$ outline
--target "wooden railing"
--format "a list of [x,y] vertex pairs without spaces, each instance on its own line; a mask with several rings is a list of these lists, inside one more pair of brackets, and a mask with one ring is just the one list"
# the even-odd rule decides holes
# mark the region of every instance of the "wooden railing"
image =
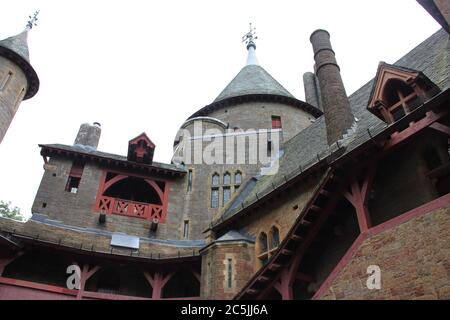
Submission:
[[97,199],[96,207],[96,211],[101,213],[110,214],[115,214],[135,217],[150,220],[157,220],[162,223],[164,219],[163,214],[163,206],[161,205],[152,204],[139,202],[110,197],[102,196]]

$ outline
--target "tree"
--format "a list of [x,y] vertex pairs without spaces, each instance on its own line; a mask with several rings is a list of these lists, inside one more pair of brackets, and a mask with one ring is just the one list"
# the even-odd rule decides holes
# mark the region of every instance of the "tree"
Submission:
[[17,207],[11,207],[11,203],[9,202],[5,202],[0,200],[0,217],[10,218],[15,220],[22,221],[24,220],[24,218],[20,212],[20,209]]

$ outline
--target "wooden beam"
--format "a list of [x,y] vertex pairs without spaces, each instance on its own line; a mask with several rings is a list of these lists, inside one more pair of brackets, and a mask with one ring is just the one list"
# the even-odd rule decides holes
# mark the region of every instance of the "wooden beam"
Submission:
[[283,266],[280,264],[275,263],[271,263],[268,265],[268,269],[272,271],[276,271],[280,269]]
[[299,236],[295,234],[292,234],[290,238],[294,241],[298,241],[296,242],[302,241],[303,237]]
[[282,249],[281,252],[282,254],[288,256],[292,255],[293,251],[286,249]]
[[258,290],[254,289],[249,289],[245,292],[251,295],[254,295],[258,293]]
[[8,265],[15,260],[23,255],[24,253],[25,252],[21,251],[19,252],[18,252],[13,256],[10,258],[8,258],[0,259],[0,276],[2,276],[3,272],[7,265]]
[[450,135],[450,127],[447,126],[437,122],[436,122],[432,124],[431,123],[430,127],[445,134]]
[[383,151],[387,151],[387,150],[399,145],[423,129],[429,126],[440,119],[444,116],[450,112],[447,110],[440,113],[436,113],[431,111],[427,112],[425,117],[411,125],[411,126],[402,131],[392,135],[390,140],[388,140],[383,149]]

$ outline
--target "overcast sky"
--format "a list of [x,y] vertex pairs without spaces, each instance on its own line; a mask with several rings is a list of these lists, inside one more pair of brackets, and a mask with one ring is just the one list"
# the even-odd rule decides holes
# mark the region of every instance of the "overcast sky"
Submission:
[[16,0],[3,2],[0,12],[0,39],[22,32],[29,14],[40,8],[38,25],[30,32],[29,41],[31,61],[40,78],[41,88],[35,97],[22,103],[0,147],[0,199],[10,201],[21,208],[26,217],[31,214],[31,206],[43,173],[43,160],[39,154],[38,143],[53,143],[72,144],[81,123],[98,121],[102,126],[102,135],[98,150],[126,155],[128,140],[145,131],[156,145],[154,161],[169,162],[172,155],[173,140],[178,129],[185,119],[197,110],[213,101],[245,64],[246,50],[240,39],[248,30],[248,23],[253,22],[258,36],[256,53],[260,64],[289,91],[299,99],[304,100],[302,74],[313,69],[313,57],[309,37],[316,28],[328,29],[348,94],[353,92],[374,77],[379,61],[393,63],[437,30],[440,26],[415,0],[341,1],[330,0],[290,1],[236,0],[218,1],[207,0],[175,1],[50,0]]

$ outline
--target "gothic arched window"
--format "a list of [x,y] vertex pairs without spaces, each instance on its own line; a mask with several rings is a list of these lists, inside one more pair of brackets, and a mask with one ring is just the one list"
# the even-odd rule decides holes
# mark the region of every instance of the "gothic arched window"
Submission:
[[230,185],[231,183],[231,177],[230,173],[226,172],[223,177],[223,184],[226,185]]
[[212,186],[219,186],[220,180],[219,174],[215,173],[214,173],[212,177]]
[[240,171],[237,171],[235,174],[235,183],[236,185],[240,185],[242,182],[242,175]]
[[268,262],[269,258],[268,245],[268,238],[266,233],[265,232],[261,232],[258,237],[257,250],[258,250],[257,255],[258,259],[260,262],[260,264],[264,265]]
[[270,231],[270,249],[272,250],[278,248],[279,244],[280,244],[280,240],[279,231],[277,227],[273,226]]

